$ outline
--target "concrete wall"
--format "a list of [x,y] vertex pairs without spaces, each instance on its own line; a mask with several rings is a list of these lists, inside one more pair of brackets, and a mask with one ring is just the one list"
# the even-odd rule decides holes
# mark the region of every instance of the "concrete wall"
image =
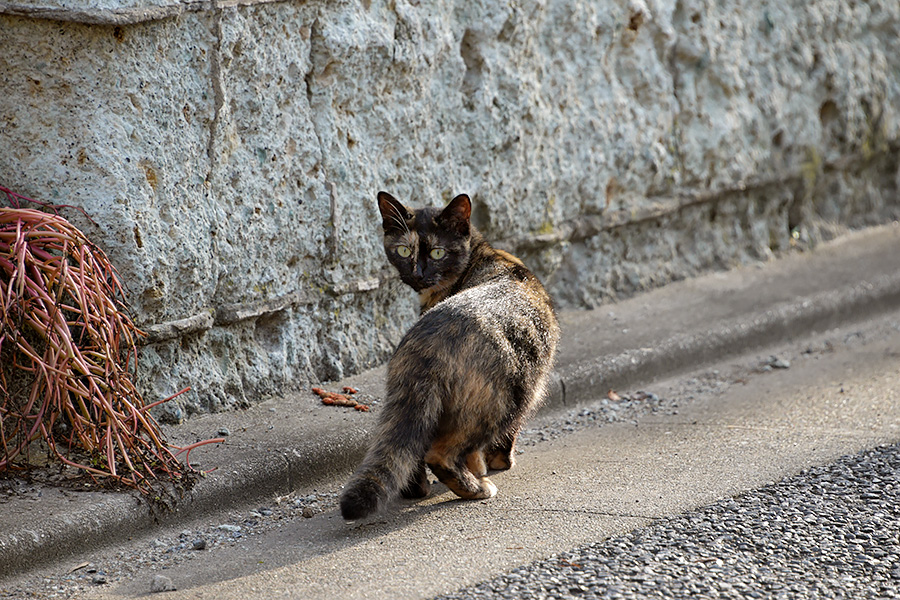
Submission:
[[762,259],[795,243],[808,244],[843,228],[896,218],[900,212],[900,5],[896,1],[634,0],[360,0],[356,1],[0,0],[0,184],[37,199],[85,207],[96,225],[71,210],[66,214],[109,253],[127,284],[136,321],[152,334],[142,353],[141,386],[152,401],[190,385],[194,390],[164,410],[164,419],[241,404],[313,381],[333,379],[383,361],[416,314],[415,298],[386,272],[374,195],[381,188],[415,204],[438,204],[463,191],[475,197],[475,222],[500,245],[520,254],[544,277],[562,306],[580,308],[706,270]]

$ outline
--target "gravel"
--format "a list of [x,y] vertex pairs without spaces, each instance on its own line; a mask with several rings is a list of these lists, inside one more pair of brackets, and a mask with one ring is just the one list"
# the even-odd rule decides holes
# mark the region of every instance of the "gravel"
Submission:
[[176,587],[171,579],[162,575],[154,575],[151,580],[149,586],[149,591],[152,593],[157,593],[176,590]]
[[36,573],[17,581],[9,588],[0,583],[0,599],[10,598],[18,600],[23,598],[64,599],[76,598],[89,589],[134,579],[138,571],[147,567],[155,573],[151,580],[141,583],[147,593],[172,591],[177,587],[171,579],[163,574],[171,566],[190,561],[200,552],[215,552],[217,548],[244,543],[255,536],[281,527],[290,520],[307,514],[312,515],[335,508],[337,504],[337,492],[326,491],[309,494],[291,494],[274,499],[270,505],[244,511],[233,511],[227,514],[228,522],[217,521],[187,529],[183,528],[138,544],[132,544],[121,550],[107,549],[91,555],[90,562],[82,562],[63,574]]
[[439,599],[502,598],[538,599],[715,598],[868,598],[900,598],[900,445],[875,448],[822,467],[812,468],[781,482],[675,517],[664,519],[644,528],[525,566],[492,580]]

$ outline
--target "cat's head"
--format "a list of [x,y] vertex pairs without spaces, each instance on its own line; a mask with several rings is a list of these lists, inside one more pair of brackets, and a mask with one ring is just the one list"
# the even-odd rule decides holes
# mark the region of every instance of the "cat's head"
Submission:
[[378,192],[378,202],[384,233],[384,247],[389,260],[397,269],[402,281],[419,292],[434,288],[448,287],[459,278],[468,261],[472,228],[470,224],[471,204],[469,197],[464,194],[458,195],[443,209],[434,208],[408,209],[387,192]]

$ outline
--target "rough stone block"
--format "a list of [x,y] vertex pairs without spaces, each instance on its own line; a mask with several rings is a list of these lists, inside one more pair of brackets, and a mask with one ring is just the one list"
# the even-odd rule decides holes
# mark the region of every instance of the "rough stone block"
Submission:
[[439,204],[464,191],[475,199],[474,221],[500,246],[518,253],[539,272],[563,306],[588,306],[707,270],[755,261],[851,227],[900,217],[900,6],[894,1],[781,3],[636,0],[415,1],[411,0],[194,2],[190,0],[0,0],[0,184],[40,200],[83,207],[94,221],[66,212],[112,258],[128,287],[134,317],[150,334],[142,351],[140,385],[152,401],[192,387],[159,414],[174,422],[193,412],[237,407],[312,381],[334,379],[383,360],[416,315],[415,298],[385,270],[375,193],[382,188],[413,204]]

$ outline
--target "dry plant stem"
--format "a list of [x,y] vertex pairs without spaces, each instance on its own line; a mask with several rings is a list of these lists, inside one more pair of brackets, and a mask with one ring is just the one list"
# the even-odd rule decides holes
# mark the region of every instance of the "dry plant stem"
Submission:
[[[103,252],[93,246],[83,234],[61,217],[28,209],[0,208],[0,351],[5,359],[0,371],[0,471],[20,465],[12,462],[23,454],[34,440],[43,439],[52,453],[61,462],[84,471],[96,479],[106,478],[125,483],[146,493],[152,491],[153,481],[163,475],[170,479],[181,479],[192,470],[187,460],[190,450],[218,439],[179,448],[168,445],[148,409],[160,403],[145,405],[131,378],[137,361],[135,339],[141,334],[122,308],[123,290],[116,273]],[[27,397],[10,387],[13,375],[32,381]],[[73,450],[88,456],[90,465],[73,457]],[[177,457],[184,452],[186,464],[182,466]],[[0,189],[12,201],[9,190]]]
[[83,208],[71,205],[58,205],[34,200],[22,195],[18,194],[7,188],[0,186],[0,193],[5,194],[10,205],[14,208],[21,208],[21,203],[30,203],[52,210],[57,216],[59,209],[65,208],[77,210],[89,220],[92,224],[96,225],[96,223]]
[[[212,438],[214,439],[204,440],[178,449],[174,456],[180,456],[183,452],[185,456],[185,464],[190,468],[192,468],[189,460],[190,452],[195,449],[202,446],[213,443],[222,443],[226,440],[223,438]],[[208,469],[202,473],[209,473],[215,469]]]

